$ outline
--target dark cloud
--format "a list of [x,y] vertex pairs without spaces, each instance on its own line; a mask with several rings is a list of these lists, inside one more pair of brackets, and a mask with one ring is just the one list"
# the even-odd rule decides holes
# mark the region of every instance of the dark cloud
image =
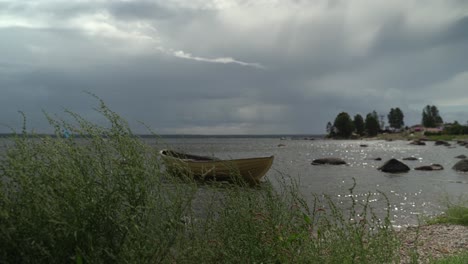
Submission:
[[66,107],[98,122],[103,121],[92,109],[98,102],[82,91],[88,91],[101,97],[113,109],[129,120],[138,132],[147,132],[137,121],[142,121],[160,133],[256,133],[265,134],[288,133],[323,133],[327,122],[332,121],[340,111],[364,115],[374,110],[385,116],[391,107],[402,107],[408,125],[419,122],[422,109],[426,104],[438,104],[447,121],[465,119],[463,85],[468,67],[468,22],[468,18],[461,16],[450,17],[448,10],[458,10],[467,4],[452,1],[442,10],[430,8],[433,2],[427,3],[427,14],[434,14],[434,21],[425,27],[421,14],[409,11],[397,3],[388,7],[369,6],[370,10],[356,2],[335,1],[323,7],[308,3],[296,2],[290,5],[286,1],[264,8],[257,3],[216,8],[216,4],[185,4],[159,1],[70,2],[59,4],[44,1],[36,4],[14,2],[1,4],[0,9],[9,14],[8,20],[0,20],[0,49],[5,53],[0,59],[0,86],[2,90],[0,101],[0,123],[19,124],[17,110],[25,110],[36,129],[48,131],[41,110],[60,114]]

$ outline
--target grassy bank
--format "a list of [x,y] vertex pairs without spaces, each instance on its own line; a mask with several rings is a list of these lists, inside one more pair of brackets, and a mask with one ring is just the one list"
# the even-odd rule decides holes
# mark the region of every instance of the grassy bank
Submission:
[[[156,149],[150,147],[133,135],[126,122],[109,110],[101,100],[99,111],[109,122],[104,126],[92,124],[75,113],[67,112],[75,120],[71,122],[49,118],[57,137],[36,137],[24,127],[22,132],[15,134],[14,143],[0,159],[0,256],[2,263],[254,263],[398,263],[400,243],[390,223],[390,215],[381,219],[375,215],[368,201],[357,202],[351,194],[348,208],[339,208],[328,196],[316,195],[312,204],[307,204],[298,192],[296,184],[285,177],[276,189],[267,183],[254,189],[243,185],[227,185],[221,184],[201,185],[189,178],[173,177],[165,173]],[[64,128],[74,135],[81,135],[87,139],[66,138],[60,137]]]
[[425,138],[431,141],[443,140],[446,141],[467,140],[468,139],[468,135],[445,135],[447,134],[439,135],[426,135],[425,136],[423,132],[416,132],[412,133],[408,132],[403,132],[399,133],[389,133],[379,134],[376,138],[380,140],[413,140],[418,139]]

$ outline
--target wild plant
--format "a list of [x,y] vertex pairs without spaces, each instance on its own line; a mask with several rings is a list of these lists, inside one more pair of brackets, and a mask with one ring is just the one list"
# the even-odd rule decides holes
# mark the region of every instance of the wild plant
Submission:
[[369,200],[361,204],[352,199],[351,207],[344,211],[327,195],[315,195],[312,203],[308,203],[300,194],[294,182],[289,183],[283,178],[280,183],[274,187],[266,183],[259,189],[245,188],[236,184],[222,190],[223,195],[216,205],[210,208],[217,213],[207,216],[199,222],[200,226],[193,224],[188,230],[192,239],[188,244],[182,243],[177,260],[184,262],[189,259],[196,263],[200,262],[207,263],[225,262],[232,263],[389,263],[398,261],[399,242],[391,225],[388,213],[383,220],[379,219],[369,206]]
[[[76,113],[65,111],[73,118],[73,123],[45,115],[56,133],[52,136],[40,136],[27,131],[25,118],[22,132],[12,138],[14,145],[8,149],[0,164],[1,189],[0,202],[0,258],[2,263],[65,263],[71,261],[93,263],[112,262],[153,263],[165,259],[179,235],[182,226],[180,219],[188,208],[195,189],[193,184],[174,178],[163,177],[157,150],[147,146],[133,134],[126,122],[111,110],[100,100],[98,111],[109,122],[104,126],[95,125]],[[69,138],[62,137],[64,128],[73,135]]]

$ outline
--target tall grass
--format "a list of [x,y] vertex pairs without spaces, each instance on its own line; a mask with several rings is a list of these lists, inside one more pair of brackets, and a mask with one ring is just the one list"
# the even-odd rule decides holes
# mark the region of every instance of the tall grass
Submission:
[[186,240],[181,244],[178,259],[189,260],[195,263],[216,263],[220,262],[235,263],[378,263],[388,263],[399,260],[398,250],[399,244],[388,218],[381,220],[373,213],[368,201],[363,204],[359,204],[353,200],[348,210],[344,212],[336,206],[330,197],[317,195],[311,206],[300,197],[296,185],[283,183],[280,190],[274,189],[270,186],[263,187],[261,191],[241,188],[234,186],[224,191],[224,198],[218,210],[218,214],[204,219],[199,226],[193,224],[188,230],[188,235],[193,240]]
[[[54,128],[56,137],[37,137],[32,133],[26,133],[26,126],[14,139],[14,147],[9,148],[1,162],[0,173],[1,180],[0,213],[0,258],[3,263],[64,263],[72,261],[93,263],[110,262],[154,262],[164,259],[175,242],[181,225],[178,221],[190,204],[191,196],[196,189],[176,184],[169,184],[161,172],[156,150],[149,148],[133,135],[126,122],[109,110],[101,100],[99,111],[109,122],[107,127],[96,126],[73,112],[67,112],[74,118],[74,124],[46,116]],[[63,128],[75,134],[85,139],[67,138],[61,137]]]
[[[327,195],[315,195],[312,203],[307,203],[299,193],[297,184],[284,177],[276,187],[267,183],[255,188],[242,184],[222,184],[200,185],[188,177],[173,177],[165,172],[157,151],[135,137],[125,121],[112,111],[100,100],[98,111],[109,121],[105,126],[94,125],[74,112],[67,112],[75,121],[69,122],[46,115],[55,132],[55,137],[39,137],[26,131],[26,120],[23,130],[12,139],[14,143],[0,160],[0,259],[2,263],[175,263],[389,263],[398,261],[398,241],[390,223],[389,215],[381,219],[375,215],[367,200],[358,203],[351,194],[348,208],[340,208]],[[74,137],[61,138],[63,129],[69,130]]]
[[430,224],[454,224],[468,226],[468,208],[466,200],[465,202],[454,203],[448,202],[447,203],[447,208],[442,215],[440,215],[434,218],[427,221]]

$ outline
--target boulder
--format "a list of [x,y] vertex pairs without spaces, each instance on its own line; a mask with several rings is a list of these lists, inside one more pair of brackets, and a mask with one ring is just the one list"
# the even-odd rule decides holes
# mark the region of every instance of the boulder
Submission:
[[465,159],[468,157],[464,155],[459,155],[454,158]]
[[378,157],[373,160],[380,161],[383,159],[379,157]]
[[368,145],[366,144],[360,144],[360,147],[368,147]]
[[411,145],[426,145],[426,143],[420,140],[415,140],[409,143]]
[[440,140],[436,140],[434,144],[437,146],[442,145],[447,146],[451,146],[449,145],[451,144],[446,141]]
[[459,171],[468,172],[468,159],[463,159],[459,161],[451,168],[457,171]]
[[377,169],[383,171],[383,172],[396,173],[406,172],[410,170],[410,168],[405,164],[396,159],[391,159],[386,162],[380,167]]
[[438,164],[431,164],[433,165],[428,165],[417,167],[416,166],[415,170],[432,171],[437,170],[442,170],[444,169],[442,165]]
[[327,165],[325,164],[334,165],[345,165],[346,163],[345,161],[339,158],[332,157],[328,157],[326,158],[321,158],[313,160],[311,164],[314,165]]
[[414,157],[405,157],[407,158],[403,158],[403,160],[407,160],[414,161],[419,159],[415,157]]

